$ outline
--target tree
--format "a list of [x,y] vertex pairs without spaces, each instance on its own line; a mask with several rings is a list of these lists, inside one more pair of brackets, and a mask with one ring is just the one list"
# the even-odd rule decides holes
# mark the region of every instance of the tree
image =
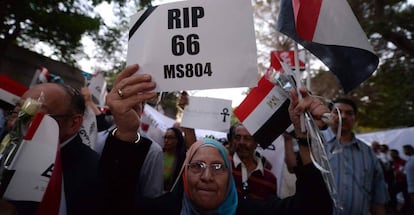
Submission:
[[[380,65],[376,72],[373,76],[347,95],[355,100],[358,104],[360,108],[360,113],[358,122],[360,127],[373,127],[379,129],[393,128],[410,126],[414,125],[414,85],[412,84],[414,80],[414,76],[412,72],[414,68],[414,43],[412,39],[414,31],[414,25],[410,19],[414,14],[414,7],[405,1],[373,1],[351,0],[349,2],[362,27],[366,32],[377,54],[380,58]],[[341,92],[337,91],[331,98],[343,96]]]
[[289,50],[293,45],[293,41],[276,30],[277,17],[279,13],[279,1],[267,0],[253,0],[255,32],[258,49],[258,54],[259,72],[263,74],[270,65],[270,52],[276,50]]
[[[24,47],[33,50],[34,46],[41,42],[45,44],[53,51],[53,55],[60,61],[74,65],[77,59],[85,56],[81,42],[82,36],[87,35],[94,38],[100,48],[98,54],[109,56],[115,52],[119,46],[116,39],[120,37],[120,30],[106,25],[98,13],[94,11],[94,7],[103,2],[114,3],[120,11],[125,10],[126,0],[70,0],[66,1],[42,0],[23,0],[19,1],[9,0],[3,0],[0,4],[0,54],[8,45],[12,44]],[[151,0],[141,0],[138,5],[142,7],[150,4]],[[119,12],[120,20],[125,20],[126,17],[122,17],[122,13]]]
[[[331,72],[320,69],[312,71],[312,91],[314,95],[318,95],[330,99],[344,96],[349,97],[357,102],[361,113],[358,119],[359,127],[370,127],[376,129],[392,128],[410,126],[414,125],[414,90],[412,69],[414,69],[414,43],[413,39],[414,25],[411,19],[414,15],[414,7],[405,0],[378,1],[348,0],[352,9],[373,46],[375,51],[380,58],[380,65],[374,75],[345,96],[340,89],[335,76]],[[260,45],[271,49],[291,49],[292,43],[284,42],[283,37],[272,29],[276,24],[279,1],[255,0],[255,11],[256,23],[260,23],[256,33]],[[263,53],[259,52],[259,59],[268,56],[268,52]]]

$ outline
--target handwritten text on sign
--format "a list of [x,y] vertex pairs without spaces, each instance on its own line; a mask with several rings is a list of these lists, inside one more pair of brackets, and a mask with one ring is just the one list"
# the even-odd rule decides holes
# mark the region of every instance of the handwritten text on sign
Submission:
[[203,97],[199,97],[189,96],[189,105],[185,107],[181,124],[182,127],[204,129],[223,132],[227,132],[230,126],[232,108],[231,107],[231,100],[213,98]]
[[150,8],[131,17],[130,36],[128,44],[128,52],[127,61],[128,65],[137,63],[141,66],[138,72],[151,74],[157,85],[156,91],[165,91],[220,88],[243,87],[255,86],[257,82],[257,70],[256,49],[251,2],[246,0],[230,0],[226,1],[218,0],[192,0],[165,4]]

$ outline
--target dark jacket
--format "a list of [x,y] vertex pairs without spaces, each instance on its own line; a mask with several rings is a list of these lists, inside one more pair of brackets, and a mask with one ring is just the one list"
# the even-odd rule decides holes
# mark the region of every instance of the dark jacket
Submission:
[[[239,198],[239,202],[237,212],[238,215],[265,214],[284,215],[314,214],[323,215],[332,215],[332,202],[329,194],[322,177],[321,173],[317,170],[313,164],[307,164],[309,165],[296,167],[295,171],[297,176],[296,189],[296,193],[294,196],[283,199],[277,198],[273,198],[263,201]],[[181,179],[176,187],[173,191],[154,199],[141,199],[138,204],[134,204],[132,211],[130,211],[126,214],[140,214],[163,215],[179,215],[181,210],[183,193],[184,193]],[[122,189],[130,189],[125,187]]]
[[[97,173],[99,161],[99,155],[89,147],[83,143],[79,135],[77,136],[61,148],[61,158],[63,177],[66,205],[68,215],[83,215],[96,214],[98,202],[97,195],[98,182]],[[24,201],[10,201],[14,204],[20,215],[27,215],[36,214],[39,203],[38,202]]]

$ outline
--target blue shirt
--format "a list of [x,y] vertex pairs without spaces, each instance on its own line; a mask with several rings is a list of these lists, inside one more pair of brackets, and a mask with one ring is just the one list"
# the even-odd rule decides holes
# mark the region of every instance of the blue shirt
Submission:
[[414,155],[412,155],[408,158],[407,162],[404,167],[404,171],[406,175],[407,179],[407,189],[408,193],[414,193]]
[[[343,213],[339,213],[338,210],[334,209],[334,214],[364,215],[369,214],[371,203],[384,204],[389,200],[389,196],[385,180],[383,174],[381,166],[378,160],[370,147],[354,137],[350,143],[338,145],[336,142],[335,136],[331,129],[328,129],[323,132],[327,142],[326,146],[327,154],[332,171],[334,175],[335,185],[338,195],[338,200],[343,208]],[[336,147],[340,151],[334,150]]]

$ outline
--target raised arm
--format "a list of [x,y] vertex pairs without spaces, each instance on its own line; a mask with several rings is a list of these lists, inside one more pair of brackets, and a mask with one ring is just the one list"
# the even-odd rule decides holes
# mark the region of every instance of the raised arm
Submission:
[[305,88],[301,88],[299,92],[300,92],[302,97],[301,100],[295,90],[290,91],[291,95],[291,102],[289,108],[289,113],[293,126],[294,124],[296,138],[300,140],[305,140],[305,141],[299,141],[300,148],[300,155],[304,166],[305,165],[311,163],[311,161],[308,147],[304,147],[308,136],[306,132],[301,130],[300,119],[301,115],[303,115],[305,111],[309,111],[314,119],[317,125],[321,128],[325,127],[326,125],[322,119],[323,113],[329,113],[328,107],[322,103],[319,99],[311,96]]
[[156,96],[156,92],[150,92],[156,87],[155,82],[152,81],[150,74],[134,74],[140,67],[136,64],[127,67],[119,74],[118,74],[111,91],[107,96],[107,103],[114,118],[114,121],[117,127],[117,131],[115,133],[115,137],[119,138],[120,140],[133,143],[137,138],[137,133],[140,123],[140,117],[142,110],[142,106],[145,101]]

